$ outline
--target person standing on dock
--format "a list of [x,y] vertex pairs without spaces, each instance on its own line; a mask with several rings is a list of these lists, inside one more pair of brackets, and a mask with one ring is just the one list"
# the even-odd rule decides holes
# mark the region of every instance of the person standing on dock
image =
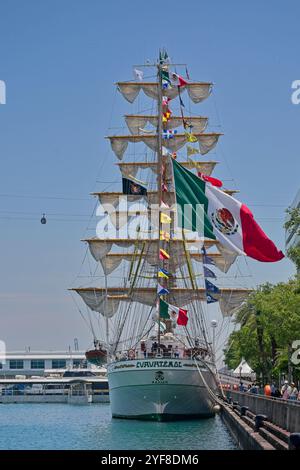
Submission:
[[292,382],[290,387],[288,388],[290,388],[289,399],[292,400],[296,400],[298,396],[298,390],[296,386],[295,387],[295,383]]
[[285,380],[283,385],[281,389],[281,395],[283,399],[287,400],[289,397],[290,388],[287,380]]

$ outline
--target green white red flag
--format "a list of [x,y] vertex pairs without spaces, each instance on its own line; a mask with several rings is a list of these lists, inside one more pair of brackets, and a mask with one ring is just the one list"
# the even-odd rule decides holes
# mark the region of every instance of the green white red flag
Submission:
[[165,319],[170,319],[176,322],[178,324],[176,325],[186,326],[188,321],[187,310],[178,307],[170,304],[161,299],[160,300],[160,318]]
[[[204,181],[194,174],[186,169],[172,158],[176,199],[177,204],[181,210],[181,214],[178,214],[178,226],[199,232],[200,226],[203,233],[201,234],[205,237],[217,240],[227,249],[240,255],[246,255],[259,261],[266,262],[273,262],[281,260],[284,255],[267,236],[255,220],[249,208],[231,196],[222,191],[208,182]],[[184,205],[190,205],[190,210],[184,210]]]

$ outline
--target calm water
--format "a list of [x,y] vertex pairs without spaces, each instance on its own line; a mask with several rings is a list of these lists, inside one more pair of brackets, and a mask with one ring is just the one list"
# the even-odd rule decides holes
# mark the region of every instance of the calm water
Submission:
[[109,404],[98,404],[87,406],[74,406],[63,404],[5,404],[0,406],[0,449],[48,449],[115,450],[119,449],[124,450],[138,449],[142,450],[153,449],[161,450],[166,449],[190,450],[197,449],[236,449],[236,446],[219,416],[207,420],[160,423],[111,419]]

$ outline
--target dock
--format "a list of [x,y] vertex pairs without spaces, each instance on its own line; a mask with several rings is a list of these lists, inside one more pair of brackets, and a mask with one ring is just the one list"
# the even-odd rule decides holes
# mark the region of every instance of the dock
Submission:
[[300,450],[300,402],[264,396],[247,392],[240,392],[231,390],[225,392],[225,396],[222,400],[222,411],[221,416],[233,437],[241,449],[252,450]]

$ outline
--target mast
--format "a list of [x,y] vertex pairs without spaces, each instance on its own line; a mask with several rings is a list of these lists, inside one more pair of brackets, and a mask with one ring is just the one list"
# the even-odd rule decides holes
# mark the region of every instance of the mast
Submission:
[[[158,98],[157,102],[158,118],[158,137],[157,160],[157,180],[158,202],[158,238],[157,261],[157,284],[159,284],[159,264],[160,246],[161,222],[160,209],[162,198],[162,73],[161,60],[162,54],[159,50],[158,71]],[[160,300],[159,298],[157,303],[158,309],[158,348],[160,348]]]
[[108,300],[107,302],[108,290],[107,275],[105,272],[105,307],[106,317],[105,322],[106,334],[106,338],[107,348],[108,350],[109,342],[109,320],[107,315],[108,309]]

